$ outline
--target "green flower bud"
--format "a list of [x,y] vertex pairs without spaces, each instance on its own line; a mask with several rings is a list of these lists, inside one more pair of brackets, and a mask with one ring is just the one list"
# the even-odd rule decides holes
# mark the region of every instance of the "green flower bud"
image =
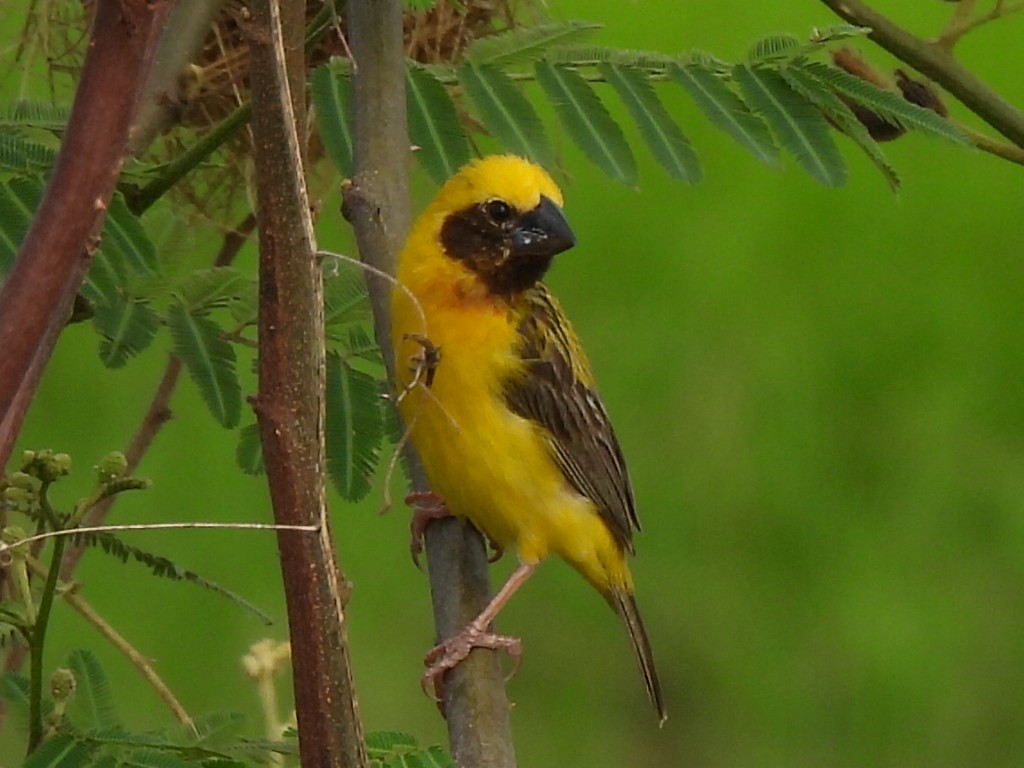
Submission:
[[74,694],[77,684],[76,678],[71,670],[66,668],[58,668],[52,675],[50,681],[50,688],[51,694],[55,702],[65,702]]
[[115,451],[108,454],[102,458],[95,468],[98,476],[99,482],[104,483],[119,477],[123,476],[127,469],[128,464],[127,459],[123,453]]

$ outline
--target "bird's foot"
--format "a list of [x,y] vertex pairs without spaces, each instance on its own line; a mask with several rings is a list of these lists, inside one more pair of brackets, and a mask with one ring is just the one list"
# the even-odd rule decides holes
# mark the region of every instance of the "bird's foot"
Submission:
[[428,491],[426,492],[414,492],[407,495],[404,502],[414,509],[410,524],[411,539],[410,544],[410,552],[414,563],[420,568],[419,557],[424,547],[424,536],[427,524],[432,520],[453,516],[443,499],[437,494]]
[[[431,520],[440,519],[453,516],[442,497],[430,491],[424,492],[412,492],[405,497],[405,503],[414,508],[410,526],[411,539],[410,544],[410,552],[415,565],[419,567],[419,557],[424,548],[424,536],[427,525]],[[504,548],[495,541],[487,539],[492,554],[488,557],[488,563],[496,562],[504,555]]]
[[440,702],[442,698],[444,674],[467,658],[473,648],[482,648],[494,650],[503,650],[512,658],[514,665],[506,680],[518,673],[522,658],[522,644],[519,638],[496,634],[474,621],[469,624],[458,634],[437,645],[426,654],[424,663],[428,668],[420,680],[425,693]]

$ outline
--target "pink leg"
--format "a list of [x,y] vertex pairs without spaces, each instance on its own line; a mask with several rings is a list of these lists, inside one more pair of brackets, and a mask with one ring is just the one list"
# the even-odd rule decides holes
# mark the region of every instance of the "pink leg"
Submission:
[[518,671],[521,659],[521,641],[517,638],[495,634],[490,631],[490,626],[496,616],[515,592],[535,571],[536,565],[521,564],[513,573],[483,611],[460,632],[436,646],[427,653],[424,662],[428,668],[421,680],[425,693],[432,689],[439,694],[444,673],[464,660],[474,648],[503,649],[513,657],[515,664],[512,674]]

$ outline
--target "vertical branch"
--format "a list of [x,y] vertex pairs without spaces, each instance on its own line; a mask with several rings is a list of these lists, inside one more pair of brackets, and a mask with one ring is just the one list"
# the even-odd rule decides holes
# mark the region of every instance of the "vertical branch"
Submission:
[[301,763],[307,768],[325,765],[364,768],[368,763],[351,670],[344,615],[347,596],[342,589],[344,579],[335,562],[326,505],[324,481],[324,404],[325,364],[322,287],[305,187],[299,131],[304,113],[303,29],[295,14],[301,14],[305,3],[261,0],[252,4],[251,73],[260,252],[259,392],[255,402],[275,519],[282,524],[318,524],[318,533],[309,536],[280,530],[278,540],[290,628]]
[[158,34],[171,3],[151,3],[144,0],[98,0],[89,45],[62,147],[42,200],[0,295],[0,440],[0,466],[5,465],[40,378],[68,316],[74,296],[88,268],[121,167],[130,127],[149,69]]
[[[410,156],[406,126],[405,61],[402,39],[402,10],[400,0],[350,0],[347,7],[354,76],[354,124],[355,176],[345,195],[346,216],[352,221],[362,258],[369,264],[393,275],[396,257],[410,225],[407,168]],[[478,649],[445,677],[444,703],[452,752],[458,765],[484,768],[508,768],[515,764],[503,674],[496,653]],[[431,522],[426,531],[431,589],[438,640],[455,635],[484,608],[490,595],[485,548],[479,534],[468,524],[451,519]],[[389,286],[378,278],[368,277],[376,334],[391,374],[395,363],[390,354]],[[427,487],[421,468],[413,461],[414,486],[421,491]]]

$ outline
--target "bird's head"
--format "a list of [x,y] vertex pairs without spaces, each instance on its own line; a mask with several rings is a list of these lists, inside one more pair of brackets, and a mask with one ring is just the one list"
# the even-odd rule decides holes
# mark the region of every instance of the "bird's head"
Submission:
[[511,296],[529,288],[542,278],[554,255],[573,247],[575,238],[561,210],[563,200],[559,188],[543,169],[519,157],[507,155],[485,157],[464,167],[443,186],[424,218],[435,223],[437,240],[447,257],[459,262],[476,275],[491,294]]

